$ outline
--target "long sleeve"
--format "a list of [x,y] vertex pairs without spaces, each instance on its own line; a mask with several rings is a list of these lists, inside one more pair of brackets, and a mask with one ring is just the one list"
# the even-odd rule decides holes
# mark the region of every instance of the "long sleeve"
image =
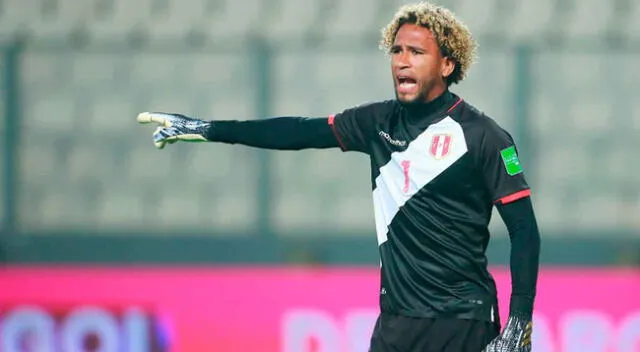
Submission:
[[318,149],[335,148],[339,147],[338,141],[329,123],[329,118],[292,117],[274,117],[266,119],[241,121],[229,120],[211,121],[211,125],[204,135],[209,141],[243,145],[265,149],[288,150],[297,150],[314,148]]
[[512,289],[510,307],[510,314],[530,318],[532,314],[537,285],[539,266],[540,236],[532,204],[530,197],[526,197],[504,204],[498,204],[497,208],[507,228],[511,241],[510,265],[512,284]]

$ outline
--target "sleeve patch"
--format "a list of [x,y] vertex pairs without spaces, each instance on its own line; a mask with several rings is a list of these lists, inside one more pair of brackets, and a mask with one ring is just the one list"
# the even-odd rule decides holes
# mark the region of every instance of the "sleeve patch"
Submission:
[[506,170],[507,174],[511,176],[514,176],[523,172],[522,166],[520,162],[514,145],[509,147],[504,149],[500,151],[501,157]]

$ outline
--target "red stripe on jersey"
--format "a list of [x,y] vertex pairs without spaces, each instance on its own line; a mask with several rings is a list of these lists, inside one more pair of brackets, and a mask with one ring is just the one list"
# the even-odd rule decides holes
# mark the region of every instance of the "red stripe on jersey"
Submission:
[[330,115],[328,118],[328,123],[330,126],[333,132],[333,133],[337,140],[340,146],[340,147],[343,151],[347,149],[346,148],[335,127],[334,121],[335,119],[335,115]]
[[462,98],[459,98],[457,102],[452,106],[449,108],[447,112],[449,113],[450,112],[454,109],[462,102]]
[[526,189],[506,196],[499,199],[497,203],[505,204],[510,203],[523,198],[527,197],[531,195],[531,193],[530,189]]

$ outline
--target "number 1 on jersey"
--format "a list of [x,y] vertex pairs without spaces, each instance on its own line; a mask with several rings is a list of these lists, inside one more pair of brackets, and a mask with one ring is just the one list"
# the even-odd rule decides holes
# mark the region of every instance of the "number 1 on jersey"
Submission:
[[411,164],[411,160],[402,160],[401,165],[403,170],[404,178],[404,182],[403,191],[404,193],[408,193],[410,185],[410,178],[409,173]]

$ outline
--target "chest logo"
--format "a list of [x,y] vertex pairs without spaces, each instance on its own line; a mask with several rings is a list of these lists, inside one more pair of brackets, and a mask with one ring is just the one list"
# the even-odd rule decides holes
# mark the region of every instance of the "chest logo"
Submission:
[[395,139],[392,138],[389,133],[382,131],[380,131],[377,133],[391,144],[397,146],[403,147],[406,146],[407,142],[403,140],[399,140]]
[[451,149],[452,138],[451,134],[435,134],[432,138],[430,149],[430,154],[436,159],[442,159],[446,157]]

